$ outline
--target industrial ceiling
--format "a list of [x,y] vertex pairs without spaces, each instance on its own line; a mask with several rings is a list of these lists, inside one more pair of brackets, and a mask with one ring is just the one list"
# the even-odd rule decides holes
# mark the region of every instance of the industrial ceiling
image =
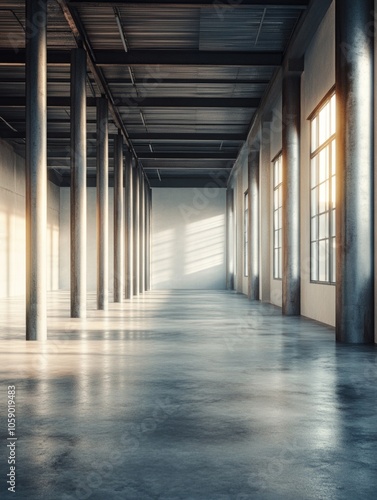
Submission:
[[[101,0],[48,0],[48,166],[50,179],[61,185],[69,185],[70,175],[70,50],[82,45],[86,50],[88,59],[87,91],[88,181],[95,179],[96,155],[95,141],[96,121],[95,97],[106,95],[110,103],[110,134],[115,135],[120,128],[125,138],[125,147],[132,151],[145,171],[151,186],[203,186],[215,178],[226,181],[240,150],[246,139],[255,113],[275,73],[280,66],[297,23],[307,7],[308,0],[225,0],[204,1],[162,0],[157,1]],[[0,138],[10,141],[19,154],[25,156],[25,2],[20,0],[4,1],[0,1]],[[112,167],[113,145],[110,139],[110,171]]]

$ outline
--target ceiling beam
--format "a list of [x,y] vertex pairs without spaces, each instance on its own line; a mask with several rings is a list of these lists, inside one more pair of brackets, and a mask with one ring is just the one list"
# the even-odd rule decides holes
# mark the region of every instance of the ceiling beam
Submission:
[[[70,0],[66,3],[77,6],[90,5],[107,5],[111,6],[128,5],[137,5],[141,4],[157,6],[155,5],[184,6],[215,7],[213,0],[143,0]],[[252,6],[264,8],[288,8],[293,7],[305,10],[310,0],[243,0],[240,2],[219,3],[218,8],[233,8],[247,6]]]
[[[230,133],[150,133],[130,133],[129,136],[132,141],[157,142],[161,142],[166,141],[170,142],[175,141],[194,141],[198,142],[203,141],[214,141],[218,142],[225,141],[243,142],[246,138],[244,134]],[[25,139],[26,132],[17,132],[8,128],[0,131],[0,138],[5,139]],[[50,131],[48,128],[47,135],[48,140],[70,140],[70,132],[62,132]],[[96,133],[87,132],[87,139],[96,139]],[[67,126],[69,126],[69,121],[67,121]]]
[[[95,64],[100,67],[113,66],[127,66],[131,67],[140,66],[161,66],[165,65],[194,66],[214,66],[221,67],[225,66],[240,67],[267,66],[280,66],[284,55],[280,52],[210,51],[168,50],[135,50],[127,52],[120,50],[98,50],[94,52]],[[0,66],[23,66],[25,63],[25,50],[21,49],[16,52],[13,50],[0,50]],[[70,51],[56,50],[49,50],[47,54],[47,61],[49,65],[57,65],[59,66],[70,65]],[[156,75],[157,81],[159,81],[159,75]]]
[[96,64],[101,67],[112,66],[127,66],[131,67],[140,66],[161,66],[165,65],[192,66],[214,66],[221,67],[225,66],[240,67],[269,66],[280,66],[284,55],[280,52],[260,52],[252,51],[248,52],[240,51],[201,51],[179,50],[135,50],[127,52],[120,50],[95,50]]
[[[128,108],[218,108],[257,108],[260,102],[260,98],[194,98],[186,97],[168,98],[170,97],[158,98],[151,97],[136,99],[131,97],[127,98],[113,98],[113,104],[119,108],[125,107]],[[14,108],[25,107],[26,103],[26,98],[22,96],[13,97],[11,96],[0,97],[0,108]],[[71,104],[70,97],[57,97],[51,96],[47,98],[47,107],[58,107],[69,108]],[[87,107],[96,107],[96,99],[88,96],[87,101]]]
[[207,152],[197,153],[194,152],[190,153],[175,152],[163,153],[148,152],[142,153],[138,152],[138,157],[142,159],[149,160],[198,160],[202,161],[215,160],[225,161],[230,160],[235,160],[237,157],[237,152],[225,153],[227,152],[215,153]]
[[[153,152],[137,153],[139,159],[152,160],[175,160],[179,161],[186,160],[195,160],[206,161],[215,160],[222,161],[235,160],[237,156],[237,151],[229,153],[223,152],[208,152],[196,153],[170,152],[166,153],[160,152],[157,153]],[[70,151],[61,151],[57,150],[55,151],[50,149],[48,152],[48,160],[67,161],[70,157]],[[86,155],[88,160],[96,157],[95,154],[90,154]],[[113,154],[110,151],[109,158],[113,159]],[[161,168],[155,166],[152,168]]]
[[245,140],[244,134],[230,133],[130,133],[130,139],[136,141],[197,141],[240,141],[240,142]]

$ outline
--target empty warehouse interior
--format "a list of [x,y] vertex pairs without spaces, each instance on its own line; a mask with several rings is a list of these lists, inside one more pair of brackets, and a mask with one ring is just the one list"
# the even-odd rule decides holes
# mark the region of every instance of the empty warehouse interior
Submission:
[[363,0],[0,0],[0,338],[1,412],[0,497],[51,500],[117,499],[136,500],[368,500],[376,497],[377,428],[376,419],[377,385],[375,271],[375,218],[376,112],[375,91],[376,1]]

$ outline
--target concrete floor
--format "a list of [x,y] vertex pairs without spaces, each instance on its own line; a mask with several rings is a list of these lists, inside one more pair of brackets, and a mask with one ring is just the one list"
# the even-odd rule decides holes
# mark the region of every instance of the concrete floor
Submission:
[[[108,313],[95,311],[94,295],[90,297],[89,318],[84,321],[68,319],[69,297],[67,293],[51,293],[49,309],[50,340],[47,344],[27,343],[23,340],[23,304],[16,300],[1,301],[0,321],[1,421],[0,497],[51,500],[93,499],[160,500],[252,500],[377,499],[377,352],[375,347],[336,346],[332,329],[302,318],[282,318],[280,310],[269,305],[251,304],[245,297],[225,292],[151,292],[126,304],[111,304]],[[16,496],[6,492],[6,393],[8,385],[15,385],[17,392],[17,440]]]

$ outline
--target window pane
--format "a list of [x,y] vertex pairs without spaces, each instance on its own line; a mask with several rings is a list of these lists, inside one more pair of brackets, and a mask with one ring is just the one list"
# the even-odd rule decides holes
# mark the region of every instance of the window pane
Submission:
[[318,239],[318,217],[313,217],[311,221],[311,241],[314,241]]
[[274,192],[274,209],[276,210],[278,208],[279,204],[279,191],[277,188]]
[[331,135],[335,134],[336,132],[336,97],[334,94],[331,99],[331,104],[330,102],[331,110],[331,132],[330,130]]
[[326,182],[325,182],[319,186],[319,213],[321,213],[327,210],[328,210],[329,190],[329,185],[328,181]]
[[336,214],[335,210],[332,210],[331,213],[331,236],[335,237],[336,235]]
[[323,144],[330,136],[330,107],[328,103],[320,112],[319,115],[319,146]]
[[336,205],[336,178],[334,175],[331,180],[332,184],[332,188],[331,202],[333,207],[337,206]]
[[316,188],[312,190],[311,199],[311,212],[313,216],[317,214],[318,212],[318,188]]
[[331,160],[331,174],[334,175],[336,174],[336,144],[335,140],[333,140],[331,146],[332,147],[331,154],[332,159]]
[[318,280],[318,244],[316,243],[312,243],[311,246],[311,280],[316,281]]
[[282,160],[282,156],[280,156],[278,161],[279,169],[279,183],[282,183],[283,181],[283,174],[282,167],[283,169]]
[[283,213],[282,208],[279,208],[279,228],[282,228],[282,221]]
[[323,182],[328,179],[329,175],[329,148],[327,147],[319,153],[319,183]]
[[279,212],[277,209],[274,213],[274,230],[279,229]]
[[318,183],[317,170],[318,156],[317,156],[311,160],[311,187],[315,187]]
[[312,140],[311,148],[311,152],[314,152],[318,147],[317,127],[317,125],[318,121],[317,116],[311,123],[311,129],[312,133],[311,142]]
[[328,213],[326,213],[324,214],[319,216],[319,239],[321,239],[328,238],[329,234],[328,219]]

